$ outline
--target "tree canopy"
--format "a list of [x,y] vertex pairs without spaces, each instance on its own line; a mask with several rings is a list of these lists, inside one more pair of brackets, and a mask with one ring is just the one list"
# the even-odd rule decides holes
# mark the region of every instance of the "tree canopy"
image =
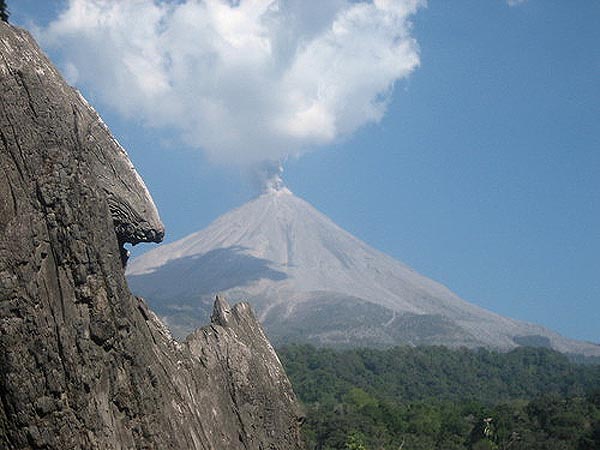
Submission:
[[540,348],[521,348],[505,353],[482,350],[451,350],[441,347],[408,348],[402,347],[386,350],[363,349],[340,351],[296,345],[280,348],[278,352],[294,387],[306,410],[305,437],[307,449],[416,450],[463,450],[502,449],[519,450],[544,449],[579,450],[600,448],[600,366],[576,364],[560,353]]

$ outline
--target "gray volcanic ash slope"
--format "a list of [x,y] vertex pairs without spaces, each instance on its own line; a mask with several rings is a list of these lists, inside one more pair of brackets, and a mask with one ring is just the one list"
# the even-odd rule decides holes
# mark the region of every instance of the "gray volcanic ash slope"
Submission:
[[183,336],[207,317],[211,299],[215,292],[223,292],[232,299],[246,299],[254,305],[271,339],[278,343],[295,342],[349,346],[386,346],[400,343],[494,348],[506,350],[519,345],[548,346],[564,352],[600,355],[600,346],[567,339],[540,326],[506,318],[468,303],[440,284],[431,280],[398,261],[374,249],[342,229],[306,202],[294,195],[279,183],[275,183],[259,197],[217,219],[205,229],[168,245],[164,245],[133,260],[128,267],[128,278],[133,291],[147,299],[177,335]]

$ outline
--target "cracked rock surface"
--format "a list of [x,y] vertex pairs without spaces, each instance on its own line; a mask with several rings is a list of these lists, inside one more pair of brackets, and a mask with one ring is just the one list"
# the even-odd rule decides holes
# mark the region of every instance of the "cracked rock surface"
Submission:
[[210,325],[195,331],[183,344],[175,341],[144,301],[131,295],[124,276],[123,244],[162,240],[164,229],[149,193],[125,153],[99,117],[78,92],[67,85],[27,32],[0,22],[0,449],[299,449],[300,414],[293,391],[277,357],[247,303],[231,307],[221,298],[217,299]]

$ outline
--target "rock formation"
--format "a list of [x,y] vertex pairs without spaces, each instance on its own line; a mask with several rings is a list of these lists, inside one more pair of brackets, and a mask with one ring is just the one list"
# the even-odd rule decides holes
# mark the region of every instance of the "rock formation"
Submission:
[[164,230],[151,198],[124,151],[95,112],[77,91],[67,85],[27,32],[0,21],[0,449],[141,449],[299,449],[299,411],[290,385],[273,350],[247,303],[229,307],[222,298],[217,299],[210,325],[194,332],[184,343],[176,342],[144,302],[130,293],[124,275],[123,244],[162,240]]

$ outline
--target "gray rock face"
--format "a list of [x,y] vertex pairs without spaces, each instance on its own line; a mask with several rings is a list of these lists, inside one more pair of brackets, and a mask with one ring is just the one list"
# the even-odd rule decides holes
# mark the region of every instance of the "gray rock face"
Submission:
[[73,88],[69,87],[26,32],[0,22],[0,449],[121,449],[138,448],[175,449],[299,449],[299,412],[294,395],[277,357],[247,303],[229,307],[222,298],[217,300],[211,324],[193,333],[184,343],[177,343],[143,301],[130,293],[125,279],[121,255],[124,242],[161,241],[164,230],[151,198],[125,153],[90,106]]

